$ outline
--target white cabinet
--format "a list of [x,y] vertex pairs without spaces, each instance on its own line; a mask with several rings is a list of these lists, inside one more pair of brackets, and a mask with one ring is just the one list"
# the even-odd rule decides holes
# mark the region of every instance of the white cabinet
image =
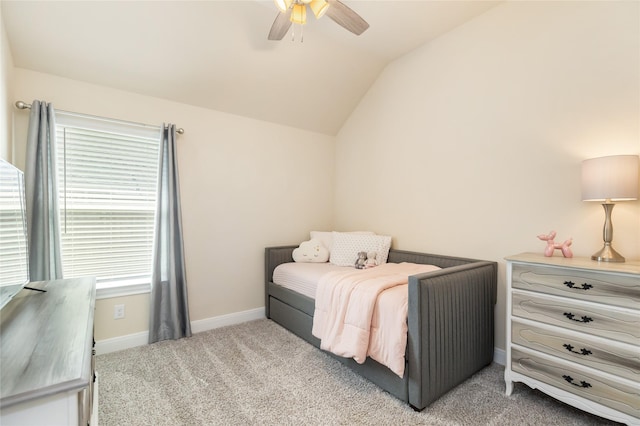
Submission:
[[79,278],[33,283],[29,285],[47,291],[43,293],[24,289],[0,311],[0,422],[3,426],[16,425],[97,425],[97,386],[95,382],[93,336],[93,324],[95,304],[95,280],[91,278]]
[[537,254],[525,253],[507,258],[507,355],[505,372],[506,394],[511,395],[514,382],[521,382],[538,389],[568,404],[597,415],[628,424],[640,425],[640,262],[613,263],[597,262],[587,258],[546,257]]

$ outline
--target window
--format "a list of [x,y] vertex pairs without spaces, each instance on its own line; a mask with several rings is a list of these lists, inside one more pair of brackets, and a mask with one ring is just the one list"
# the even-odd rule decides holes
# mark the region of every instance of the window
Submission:
[[25,195],[24,176],[20,170],[4,160],[0,159],[0,288],[0,306],[7,301],[6,297],[13,296],[7,294],[8,290],[5,286],[18,286],[16,292],[23,285],[28,282],[28,262]]
[[84,276],[96,276],[98,289],[137,285],[148,286],[150,282],[156,201],[160,128],[60,113],[56,115],[56,145],[58,165],[58,182],[63,272],[65,278]]

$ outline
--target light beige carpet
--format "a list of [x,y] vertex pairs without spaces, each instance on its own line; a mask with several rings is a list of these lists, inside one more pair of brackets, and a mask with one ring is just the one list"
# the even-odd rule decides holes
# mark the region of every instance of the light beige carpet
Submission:
[[269,320],[265,319],[199,333],[190,338],[163,342],[98,356],[96,365],[100,376],[99,403],[99,425],[389,425],[596,425],[615,424],[563,404],[522,384],[517,384],[511,397],[504,395],[503,367],[495,364],[483,370],[421,412],[417,412],[356,374],[336,360]]

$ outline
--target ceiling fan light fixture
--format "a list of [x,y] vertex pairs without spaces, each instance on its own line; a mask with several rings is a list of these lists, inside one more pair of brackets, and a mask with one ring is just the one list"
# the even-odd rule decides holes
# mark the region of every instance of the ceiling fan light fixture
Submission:
[[[369,28],[369,24],[358,14],[339,0],[275,0],[276,5],[283,12],[278,12],[269,32],[268,36],[268,40],[281,40],[294,23],[301,26],[300,31],[306,23],[306,7],[308,4],[317,19],[321,18],[325,14],[337,24],[356,35],[360,35]],[[282,9],[287,6],[289,9]]]
[[293,3],[293,0],[274,0],[275,3],[278,8],[281,12],[285,12],[290,8],[292,3]]
[[330,6],[330,4],[325,0],[312,0],[309,5],[313,12],[316,18],[319,19],[324,15]]
[[302,25],[306,24],[306,4],[299,4],[297,3],[293,5],[290,19],[292,23]]

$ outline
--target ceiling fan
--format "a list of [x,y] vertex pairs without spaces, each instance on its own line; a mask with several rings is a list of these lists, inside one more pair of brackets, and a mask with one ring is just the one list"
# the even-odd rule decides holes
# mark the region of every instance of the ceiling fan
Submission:
[[293,23],[302,25],[306,24],[306,14],[308,5],[318,20],[325,14],[334,21],[341,26],[355,34],[359,35],[369,28],[369,24],[355,12],[338,0],[274,0],[280,12],[278,13],[269,33],[268,40],[281,40],[287,32]]

